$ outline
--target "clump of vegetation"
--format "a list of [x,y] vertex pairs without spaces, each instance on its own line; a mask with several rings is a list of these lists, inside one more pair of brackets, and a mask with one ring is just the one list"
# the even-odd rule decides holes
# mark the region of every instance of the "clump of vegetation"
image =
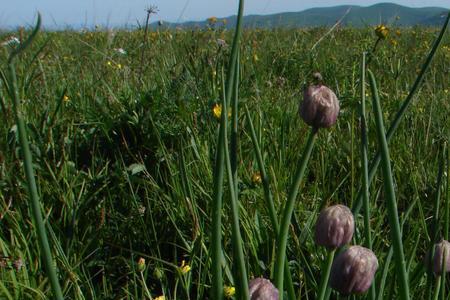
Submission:
[[[287,299],[338,296],[326,283],[333,263],[346,248],[327,249],[314,244],[315,223],[321,210],[337,203],[351,207],[354,218],[353,245],[363,245],[376,255],[379,267],[368,293],[357,296],[363,299],[439,299],[448,288],[445,273],[425,268],[427,260],[447,254],[426,255],[442,239],[449,240],[450,209],[449,92],[450,39],[444,28],[390,28],[385,30],[356,28],[260,29],[227,30],[223,25],[194,30],[115,31],[7,32],[0,35],[0,137],[0,297],[7,299],[45,299],[58,296],[58,284],[65,299],[217,299],[209,295],[247,300],[255,293],[247,282],[263,282],[271,294]],[[316,71],[339,102],[340,112],[330,125],[308,127],[298,116],[299,102]],[[49,248],[42,245],[42,232],[46,232]],[[29,180],[35,178],[35,195]],[[25,131],[29,150],[22,139]],[[358,293],[368,288],[365,281]],[[17,81],[12,85],[12,70]],[[447,265],[435,260],[432,265]],[[19,49],[13,61],[9,58]]]

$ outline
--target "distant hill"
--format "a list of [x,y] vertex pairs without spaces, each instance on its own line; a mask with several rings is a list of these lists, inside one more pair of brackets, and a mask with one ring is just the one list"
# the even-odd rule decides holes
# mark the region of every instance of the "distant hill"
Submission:
[[[399,26],[412,26],[416,25],[429,26],[441,26],[449,10],[444,8],[435,7],[412,8],[390,3],[381,3],[366,7],[351,5],[344,5],[332,7],[320,8],[313,8],[298,12],[289,12],[266,15],[248,15],[244,17],[244,27],[266,28],[285,27],[292,28],[303,27],[332,26],[348,12],[342,22],[343,26],[353,26],[358,27],[383,23],[388,24],[394,23]],[[205,27],[208,23],[206,19],[206,21],[178,23],[164,23],[163,26],[172,27]],[[226,27],[234,27],[236,20],[236,16],[230,16],[230,17],[219,19],[219,24],[222,24],[222,20],[226,18]],[[152,25],[157,27],[157,24]]]

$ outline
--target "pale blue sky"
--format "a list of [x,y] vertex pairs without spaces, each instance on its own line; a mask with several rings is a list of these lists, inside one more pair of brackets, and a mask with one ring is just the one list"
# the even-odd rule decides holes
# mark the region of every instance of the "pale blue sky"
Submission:
[[[51,27],[78,26],[83,25],[92,26],[96,24],[115,26],[126,25],[134,25],[145,18],[145,8],[152,4],[158,6],[159,10],[157,15],[153,16],[153,20],[184,21],[205,19],[210,16],[223,17],[236,14],[238,0],[69,0],[0,0],[1,4],[0,17],[0,28],[22,25],[29,25],[33,22],[36,11],[40,11],[43,16],[44,26]],[[381,1],[360,1],[348,0],[344,1],[328,0],[307,1],[303,0],[245,0],[245,14],[266,14],[289,11],[300,11],[308,8],[352,4],[367,6]],[[414,7],[435,6],[450,8],[450,0],[414,0],[410,1],[402,0],[383,1]]]

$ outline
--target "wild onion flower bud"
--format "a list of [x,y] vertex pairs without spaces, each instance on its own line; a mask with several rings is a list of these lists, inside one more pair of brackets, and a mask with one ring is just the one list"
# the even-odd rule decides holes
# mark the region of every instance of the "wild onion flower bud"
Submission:
[[330,277],[330,286],[344,295],[363,293],[368,290],[372,283],[375,273],[378,268],[378,261],[374,253],[369,249],[359,246],[352,246],[338,255],[333,262]]
[[351,241],[354,231],[354,220],[353,215],[349,208],[343,205],[334,205],[322,210],[316,223],[315,232],[315,240],[316,244],[330,248],[338,248],[343,246]]
[[[434,254],[432,258],[429,262],[431,262],[431,268],[433,272],[437,275],[442,275],[442,271],[446,272],[445,273],[450,271],[450,244],[449,242],[445,240],[440,240],[442,241],[434,245]],[[430,254],[431,256],[431,250],[429,254],[428,255],[428,259]]]
[[275,287],[269,280],[262,278],[253,278],[249,283],[249,292],[250,300],[278,300],[279,298],[278,290]]
[[299,108],[299,113],[301,117],[307,124],[316,128],[328,128],[335,124],[340,110],[339,101],[334,92],[326,86],[319,83],[316,85],[311,85],[304,91],[303,100]]

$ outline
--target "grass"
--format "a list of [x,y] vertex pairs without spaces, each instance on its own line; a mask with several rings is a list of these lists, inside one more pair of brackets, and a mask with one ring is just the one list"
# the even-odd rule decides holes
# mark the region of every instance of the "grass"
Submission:
[[[222,101],[223,69],[229,70],[233,32],[218,27],[193,31],[149,31],[147,45],[142,46],[144,31],[85,31],[39,32],[32,45],[15,60],[21,112],[29,139],[37,188],[50,245],[64,297],[68,299],[145,299],[148,290],[153,298],[164,294],[167,299],[206,299],[210,293],[212,282],[211,246],[214,164],[219,124],[212,111],[213,105]],[[310,50],[326,31],[326,27],[306,29],[243,30],[239,52],[239,106],[236,135],[237,181],[231,186],[224,172],[222,224],[216,231],[221,234],[223,285],[238,286],[236,261],[233,254],[231,191],[237,187],[240,232],[248,277],[274,278],[277,228],[296,167],[310,130],[300,119],[297,112],[302,89],[314,71],[320,71],[327,85],[337,93],[342,109],[337,123],[332,129],[319,131],[293,210],[286,250],[287,265],[298,299],[315,299],[320,282],[321,266],[328,253],[313,243],[313,227],[319,211],[325,206],[338,203],[349,205],[356,203],[363,174],[359,120],[361,95],[360,66],[362,53],[372,48],[377,38],[371,29],[338,28]],[[441,205],[437,232],[445,238],[449,222],[448,145],[446,154],[440,152],[449,141],[450,83],[448,66],[450,62],[450,36],[446,33],[403,119],[389,143],[389,154],[411,299],[427,299],[433,296],[435,279],[424,273],[423,260],[436,231],[428,220],[433,218],[437,202]],[[52,293],[34,224],[23,166],[23,156],[11,100],[2,81],[0,85],[0,171],[0,263],[0,296],[6,299],[48,299]],[[390,124],[412,88],[439,29],[417,27],[408,29],[392,28],[388,39],[380,42],[370,62],[370,69],[376,77],[385,124]],[[382,172],[375,174],[369,188],[371,246],[380,263],[376,281],[376,299],[394,299],[400,296],[399,278],[395,269],[396,255],[393,250]],[[379,146],[372,104],[366,101],[367,157],[371,160]],[[354,244],[366,243],[364,215],[358,215]],[[4,46],[0,51],[0,68],[7,73],[8,50]],[[140,256],[146,259],[146,269],[141,273],[136,269]],[[252,175],[261,171],[264,185],[252,181]],[[20,37],[20,32],[1,33],[0,42],[12,35]],[[272,216],[268,198],[272,199],[276,217]],[[224,39],[230,46],[219,46],[216,39]],[[443,164],[443,179],[438,181],[439,166]],[[20,259],[25,263],[19,270],[13,266]],[[436,194],[440,187],[440,201],[436,202]],[[127,54],[119,54],[117,48],[123,48]],[[371,99],[372,93],[368,89],[366,99]],[[373,297],[365,293],[360,299]],[[145,64],[141,65],[142,48]],[[448,291],[448,280],[443,286]],[[427,289],[429,279],[433,286]]]

